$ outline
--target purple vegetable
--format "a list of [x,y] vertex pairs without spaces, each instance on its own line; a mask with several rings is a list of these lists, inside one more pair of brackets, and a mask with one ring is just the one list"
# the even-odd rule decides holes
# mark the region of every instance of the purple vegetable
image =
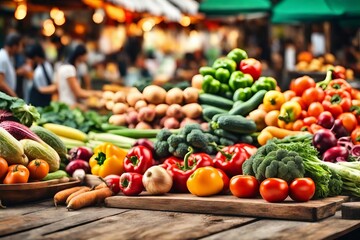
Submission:
[[4,128],[9,133],[18,140],[26,139],[30,139],[36,141],[40,143],[43,143],[42,139],[29,129],[29,128],[22,124],[14,121],[4,121],[0,122],[0,127]]
[[317,124],[318,124],[323,127],[329,129],[333,126],[335,120],[331,113],[326,111],[324,112],[322,112],[318,117],[318,119]]
[[90,173],[90,167],[87,161],[81,160],[82,159],[77,159],[70,162],[69,163],[66,167],[65,169],[68,174],[72,176],[75,170],[79,169],[83,169],[85,172],[86,173]]
[[153,152],[154,152],[154,146],[153,142],[152,142],[149,140],[145,138],[140,138],[142,139],[138,139],[133,145],[134,146],[143,146],[147,148]]
[[16,119],[11,112],[5,111],[7,110],[1,110],[0,108],[0,122],[7,121],[16,121]]
[[360,157],[360,145],[354,145],[352,149],[351,150],[351,155],[355,157]]
[[89,161],[93,154],[93,151],[89,148],[84,146],[82,147],[76,147],[72,148],[69,152],[69,161],[72,161],[76,159],[80,159],[85,161]]
[[337,145],[337,140],[333,132],[327,129],[321,129],[315,133],[313,137],[313,144],[316,149],[321,153],[323,153],[328,149]]
[[336,138],[340,138],[342,137],[349,136],[349,134],[345,127],[343,125],[341,120],[340,119],[336,119],[334,122],[334,123],[331,129],[330,130],[335,134]]
[[339,146],[335,146],[325,151],[325,152],[322,159],[323,161],[332,162],[347,161],[347,160],[349,156],[349,152],[345,147]]

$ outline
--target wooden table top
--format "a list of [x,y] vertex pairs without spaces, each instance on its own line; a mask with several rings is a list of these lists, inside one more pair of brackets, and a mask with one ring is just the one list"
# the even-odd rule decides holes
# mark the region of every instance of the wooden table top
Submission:
[[16,206],[10,206],[5,209],[0,209],[0,239],[19,239],[23,240],[28,239],[125,239],[252,239],[303,239],[333,239],[341,237],[345,239],[360,239],[360,220],[343,220],[339,211],[333,216],[317,222],[310,222],[279,220],[228,216],[182,213],[163,211],[135,210],[100,207],[90,207],[75,211],[67,211],[64,206],[54,207],[51,200]]

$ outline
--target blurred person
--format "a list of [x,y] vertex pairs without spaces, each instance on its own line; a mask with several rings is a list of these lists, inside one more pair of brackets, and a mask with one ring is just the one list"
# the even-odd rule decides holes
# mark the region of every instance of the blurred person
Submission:
[[32,84],[29,90],[28,98],[30,103],[35,106],[40,107],[48,106],[52,99],[52,94],[57,93],[57,87],[54,82],[52,65],[46,60],[44,49],[42,47],[39,43],[35,43],[28,48],[26,52],[26,56],[33,61],[35,67]]
[[171,50],[169,46],[166,46],[164,50],[163,49],[164,54],[161,59],[159,63],[159,65],[154,77],[154,82],[157,84],[163,84],[172,80],[175,75],[177,64],[176,66],[176,61],[172,51]]
[[70,54],[67,62],[59,67],[57,74],[58,87],[59,97],[59,101],[67,104],[73,107],[79,106],[80,107],[84,107],[80,100],[94,96],[101,97],[101,92],[89,90],[82,88],[77,74],[77,68],[86,61],[87,51],[84,45],[78,44],[73,50]]
[[[0,90],[11,96],[17,96],[16,91],[17,81],[14,58],[16,54],[20,53],[21,49],[21,36],[16,33],[12,33],[6,36],[4,47],[0,51]],[[23,73],[23,69],[19,69],[18,73]]]

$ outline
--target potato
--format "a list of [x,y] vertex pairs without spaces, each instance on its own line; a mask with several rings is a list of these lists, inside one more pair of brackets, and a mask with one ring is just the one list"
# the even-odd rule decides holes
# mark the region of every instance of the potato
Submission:
[[135,127],[135,129],[152,129],[152,126],[149,124],[145,122],[139,122]]
[[127,122],[126,121],[126,116],[123,114],[118,114],[110,116],[109,121],[109,123],[117,126],[125,126]]
[[249,113],[248,117],[247,118],[251,119],[255,122],[257,130],[260,131],[266,127],[265,118],[267,114],[268,113],[264,110],[260,109],[256,109]]
[[173,104],[169,106],[166,112],[166,116],[171,117],[173,117],[180,120],[181,119],[182,119],[184,115],[182,111],[182,107],[178,104]]
[[155,110],[150,108],[151,107],[144,107],[140,109],[138,113],[138,121],[141,122],[152,122],[154,119],[156,115],[156,114]]
[[120,103],[118,102],[124,103],[126,100],[126,93],[122,91],[120,91],[116,92],[113,96],[113,99],[112,100],[116,103]]
[[171,129],[178,129],[180,127],[180,123],[179,122],[176,118],[172,117],[168,118],[164,121],[164,128]]
[[107,101],[105,106],[107,110],[112,111],[113,108],[115,103],[112,101]]
[[193,87],[189,87],[187,88],[183,91],[184,97],[185,102],[188,103],[197,103],[198,101],[199,94],[199,90]]
[[155,110],[155,109],[157,105],[153,104],[148,104],[148,108],[149,106],[150,108]]
[[128,105],[134,107],[137,102],[144,99],[142,98],[144,97],[141,93],[137,92],[132,92],[128,94],[126,99],[128,104],[130,104]]
[[126,114],[126,121],[130,126],[130,124],[134,124],[134,125],[138,123],[138,113],[135,111],[131,112],[130,112]]
[[119,103],[115,103],[112,109],[113,113],[116,114],[121,114],[126,113],[128,106],[128,105],[124,103],[118,102]]
[[138,100],[140,101],[136,102],[134,108],[136,108],[134,109],[138,111],[140,109],[147,106],[147,102],[144,100]]
[[102,98],[108,100],[113,100],[114,94],[113,92],[109,91],[104,91],[102,95]]
[[155,85],[151,85],[144,88],[143,93],[145,100],[149,103],[156,104],[160,104],[165,102],[166,94],[166,90],[158,86]]
[[191,82],[191,86],[195,88],[200,90],[202,89],[203,77],[201,74],[196,74],[198,75],[194,75]]
[[164,104],[160,104],[156,106],[155,109],[156,115],[157,117],[161,117],[165,116],[167,110],[169,106],[170,105]]
[[183,95],[183,91],[179,88],[172,88],[167,92],[165,102],[170,105],[173,104],[182,104],[184,96]]
[[197,103],[190,103],[183,106],[182,107],[182,112],[186,117],[190,118],[195,119],[200,117],[202,113],[202,107]]

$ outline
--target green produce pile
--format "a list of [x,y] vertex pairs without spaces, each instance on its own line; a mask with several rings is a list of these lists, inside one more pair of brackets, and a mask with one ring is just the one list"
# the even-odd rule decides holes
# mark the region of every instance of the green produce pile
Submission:
[[360,176],[359,163],[349,164],[334,163],[321,161],[318,157],[319,153],[311,144],[312,134],[296,136],[287,137],[281,140],[277,139],[270,140],[267,144],[259,148],[256,154],[250,157],[243,165],[243,174],[255,176],[260,181],[266,178],[271,178],[276,177],[281,178],[289,182],[295,178],[300,177],[310,177],[315,183],[316,189],[314,198],[323,198],[343,194],[360,197]]
[[93,131],[102,131],[102,124],[107,122],[109,117],[108,115],[100,115],[96,112],[91,110],[87,111],[83,111],[77,108],[72,109],[67,105],[63,103],[57,102],[51,102],[51,105],[41,108],[42,107],[37,108],[40,114],[41,114],[41,118],[36,122],[40,125],[47,123],[52,123],[59,124],[70,127],[75,128],[86,133]]

